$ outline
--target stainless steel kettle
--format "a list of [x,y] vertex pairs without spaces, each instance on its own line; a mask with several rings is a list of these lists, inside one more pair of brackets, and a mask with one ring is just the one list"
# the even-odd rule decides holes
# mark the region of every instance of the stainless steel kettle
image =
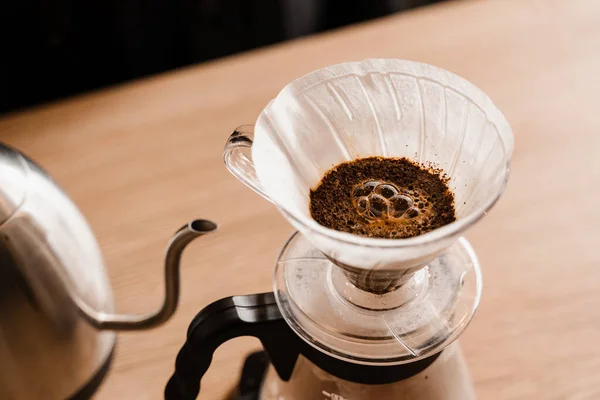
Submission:
[[154,312],[140,315],[123,315],[114,313],[112,292],[105,270],[101,253],[93,233],[77,207],[41,167],[13,148],[0,144],[0,400],[43,399],[84,399],[92,396],[108,369],[116,339],[115,331],[148,329],[164,323],[174,312],[178,302],[180,257],[187,244],[197,237],[215,230],[217,225],[208,220],[195,220],[176,232],[167,246],[165,265],[165,297],[162,307]]

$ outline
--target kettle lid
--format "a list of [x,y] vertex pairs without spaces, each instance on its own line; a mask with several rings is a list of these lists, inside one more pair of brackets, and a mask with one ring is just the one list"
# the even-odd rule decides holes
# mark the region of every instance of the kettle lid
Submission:
[[28,169],[26,161],[19,152],[4,144],[0,143],[0,224],[4,223],[20,206],[23,203],[27,193],[27,181]]

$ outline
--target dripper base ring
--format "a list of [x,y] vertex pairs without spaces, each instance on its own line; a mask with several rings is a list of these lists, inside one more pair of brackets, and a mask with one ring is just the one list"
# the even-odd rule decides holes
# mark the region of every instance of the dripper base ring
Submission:
[[284,247],[277,263],[275,275],[275,294],[278,305],[287,323],[300,337],[314,347],[334,357],[356,363],[371,365],[390,365],[407,363],[428,357],[442,350],[460,336],[473,316],[480,300],[482,283],[479,264],[469,243],[462,237],[427,266],[413,274],[410,279],[394,291],[381,295],[362,291],[352,285],[341,268],[336,266],[299,233],[295,233]]

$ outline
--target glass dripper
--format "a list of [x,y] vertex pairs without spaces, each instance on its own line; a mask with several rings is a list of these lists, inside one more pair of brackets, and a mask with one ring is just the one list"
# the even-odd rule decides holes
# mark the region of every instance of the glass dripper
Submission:
[[[484,93],[466,80],[436,67],[411,61],[374,59],[332,66],[313,72],[290,83],[262,111],[255,126],[240,127],[231,136],[225,149],[224,160],[229,170],[251,188],[274,203],[287,220],[300,232],[285,247],[278,262],[275,290],[280,310],[293,330],[310,344],[335,357],[366,364],[403,363],[423,358],[440,351],[459,336],[470,320],[478,304],[481,292],[481,279],[478,262],[468,242],[458,238],[465,230],[485,215],[501,195],[507,180],[513,144],[512,132],[505,118]],[[312,219],[309,212],[309,194],[328,169],[342,162],[369,156],[403,157],[441,169],[450,177],[449,185],[455,196],[457,221],[417,237],[406,239],[379,239],[362,237],[325,228]]]

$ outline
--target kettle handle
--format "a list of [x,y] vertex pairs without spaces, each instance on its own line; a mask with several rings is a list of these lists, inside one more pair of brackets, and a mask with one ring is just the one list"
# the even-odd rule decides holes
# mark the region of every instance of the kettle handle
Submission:
[[289,380],[299,355],[297,337],[293,334],[282,316],[276,302],[273,292],[259,294],[228,297],[214,302],[199,312],[189,326],[186,342],[178,353],[173,374],[166,386],[164,394],[166,400],[194,400],[200,391],[200,382],[210,365],[215,350],[222,344],[230,339],[242,336],[253,336],[260,340],[278,374],[282,380]]

